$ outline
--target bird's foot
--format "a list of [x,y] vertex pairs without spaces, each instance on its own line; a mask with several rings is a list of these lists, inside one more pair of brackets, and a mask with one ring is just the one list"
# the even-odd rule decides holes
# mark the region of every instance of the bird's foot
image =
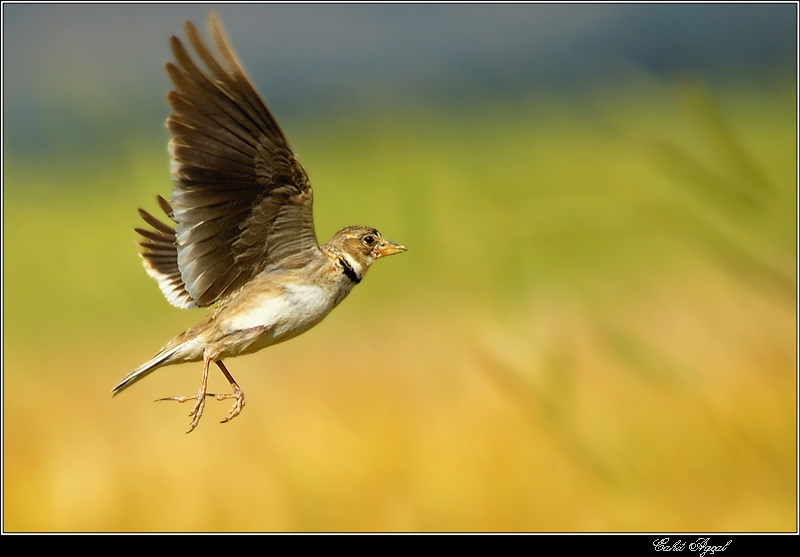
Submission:
[[192,396],[168,397],[157,399],[156,402],[161,401],[175,401],[181,403],[193,400],[196,401],[195,405],[189,415],[192,419],[190,425],[190,429],[185,433],[191,433],[197,426],[202,416],[205,405],[205,400],[206,396],[216,396],[205,392],[202,388],[197,394]]
[[234,393],[228,394],[209,394],[206,396],[211,396],[220,401],[233,398],[236,399],[235,403],[229,412],[226,418],[219,423],[225,423],[239,415],[245,405],[245,401],[243,391],[234,382],[233,384]]
[[220,359],[215,362],[228,380],[232,387],[234,393],[228,394],[216,394],[207,392],[208,369],[211,359],[204,355],[204,362],[203,377],[200,390],[193,396],[157,398],[156,402],[161,401],[176,401],[180,403],[195,400],[195,405],[189,415],[192,419],[188,433],[192,432],[198,424],[204,410],[206,397],[212,397],[220,401],[232,398],[236,400],[233,406],[226,417],[221,423],[225,423],[239,415],[245,404],[244,395],[242,391],[226,368]]

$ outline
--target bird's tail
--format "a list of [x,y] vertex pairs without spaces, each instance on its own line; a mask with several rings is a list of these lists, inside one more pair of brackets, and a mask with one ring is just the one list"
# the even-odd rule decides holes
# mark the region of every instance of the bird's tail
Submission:
[[115,396],[122,391],[138,381],[142,379],[160,367],[172,362],[168,361],[172,355],[187,343],[178,343],[173,346],[168,345],[161,350],[158,354],[122,379],[112,390],[112,396]]

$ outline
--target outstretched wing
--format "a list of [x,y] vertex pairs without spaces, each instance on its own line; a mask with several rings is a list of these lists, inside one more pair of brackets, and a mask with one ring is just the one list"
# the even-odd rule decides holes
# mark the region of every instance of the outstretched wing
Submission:
[[[206,74],[193,62],[179,39],[172,36],[171,45],[177,63],[165,66],[176,88],[167,94],[174,113],[166,120],[172,136],[169,147],[172,158],[172,207],[162,202],[162,207],[175,223],[175,230],[145,212],[142,217],[156,229],[143,235],[148,238],[143,255],[148,272],[156,279],[169,301],[178,307],[207,306],[232,293],[266,267],[290,268],[302,266],[319,254],[312,216],[313,194],[307,176],[273,117],[250,83],[223,34],[218,19],[211,13],[210,30],[222,63],[214,58],[191,23],[185,24],[189,41],[207,69]],[[167,246],[172,238],[174,250]]]
[[[196,307],[194,300],[187,291],[178,266],[175,229],[159,220],[143,209],[139,209],[139,213],[145,222],[152,226],[152,230],[137,228],[133,229],[146,239],[138,244],[144,248],[141,255],[147,273],[157,281],[162,292],[171,304],[183,308],[191,308]],[[158,201],[163,211],[172,219],[172,209],[168,202],[162,197],[158,195]]]

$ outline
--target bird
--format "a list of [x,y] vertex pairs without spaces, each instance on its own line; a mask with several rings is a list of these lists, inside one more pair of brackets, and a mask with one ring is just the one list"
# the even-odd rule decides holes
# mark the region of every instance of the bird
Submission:
[[[188,40],[207,71],[197,66],[179,38],[172,36],[170,44],[176,63],[168,62],[165,68],[175,88],[166,95],[172,111],[165,124],[171,133],[170,145],[172,190],[170,202],[158,195],[157,202],[168,219],[166,223],[141,208],[138,212],[149,228],[136,228],[145,271],[155,280],[169,303],[184,309],[214,306],[203,321],[172,339],[156,355],[123,378],[112,390],[113,397],[163,366],[203,361],[201,386],[195,395],[160,398],[156,401],[194,402],[188,434],[195,430],[203,414],[206,398],[235,401],[222,424],[238,416],[245,405],[244,394],[222,360],[251,353],[300,335],[315,326],[361,282],[370,266],[378,259],[406,251],[406,247],[384,239],[374,227],[347,225],[321,246],[317,241],[312,213],[313,195],[310,180],[276,121],[246,75],[222,29],[218,16],[211,12],[208,25],[218,56],[212,54],[191,21],[185,24]],[[208,393],[208,375],[213,362],[231,385],[231,394]]]

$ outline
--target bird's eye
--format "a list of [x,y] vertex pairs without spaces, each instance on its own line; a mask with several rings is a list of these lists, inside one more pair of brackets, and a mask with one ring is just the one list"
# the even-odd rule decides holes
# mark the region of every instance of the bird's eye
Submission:
[[375,239],[374,236],[370,235],[368,235],[363,238],[364,243],[370,246],[374,243]]

